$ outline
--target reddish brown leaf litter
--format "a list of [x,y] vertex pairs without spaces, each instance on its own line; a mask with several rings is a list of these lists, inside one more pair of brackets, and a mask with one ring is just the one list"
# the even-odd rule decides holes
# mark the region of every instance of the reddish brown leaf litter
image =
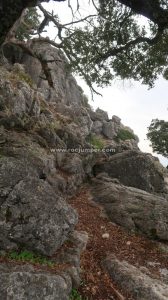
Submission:
[[[119,226],[115,225],[103,216],[101,207],[91,200],[91,195],[87,186],[80,191],[78,195],[69,201],[72,206],[78,211],[79,217],[79,221],[77,227],[78,230],[86,231],[90,237],[86,249],[82,255],[81,260],[82,277],[83,283],[79,290],[84,299],[91,300],[108,300],[112,299],[123,300],[121,299],[129,300],[133,299],[126,291],[122,291],[109,277],[107,273],[105,273],[101,266],[101,263],[108,253],[112,253],[120,260],[125,260],[133,265],[138,266],[147,267],[151,273],[155,278],[159,277],[159,268],[168,268],[168,254],[162,252],[158,246],[158,243],[139,235],[129,233]],[[147,265],[152,261],[152,266]],[[103,234],[105,234],[106,238],[102,238]]]

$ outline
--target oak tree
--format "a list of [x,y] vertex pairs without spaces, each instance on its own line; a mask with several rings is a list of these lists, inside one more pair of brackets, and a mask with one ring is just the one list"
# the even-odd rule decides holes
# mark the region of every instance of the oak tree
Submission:
[[148,129],[148,133],[147,136],[151,143],[151,144],[153,151],[164,156],[168,158],[168,122],[163,120],[153,119]]
[[[59,15],[46,11],[42,5],[43,2],[49,2],[50,0],[0,0],[0,17],[1,21],[0,28],[0,45],[2,46],[6,43],[12,43],[19,46],[30,55],[36,55],[28,45],[23,41],[18,41],[17,33],[19,27],[23,24],[26,14],[24,9],[38,6],[44,17],[37,30],[37,37],[32,37],[32,42],[48,42],[57,48],[62,49],[68,59],[71,66],[75,72],[84,77],[87,83],[94,92],[93,85],[101,86],[108,85],[114,78],[118,77],[122,79],[132,79],[137,80],[152,87],[157,77],[162,74],[166,79],[168,76],[168,69],[167,65],[168,57],[168,1],[164,0],[92,0],[88,1],[94,8],[94,14],[79,18],[79,14],[74,14],[72,22],[62,24],[59,19]],[[51,41],[41,36],[41,33],[49,22],[53,22],[57,35],[56,41]],[[56,2],[67,2],[67,5],[72,8],[72,0],[51,0]],[[77,10],[80,11],[80,0],[76,0],[77,6]],[[140,16],[146,17],[146,23],[142,22]]]

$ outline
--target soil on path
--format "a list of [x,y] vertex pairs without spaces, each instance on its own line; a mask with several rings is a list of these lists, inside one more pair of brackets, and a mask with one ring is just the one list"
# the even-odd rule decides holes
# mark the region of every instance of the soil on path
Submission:
[[84,300],[108,300],[112,299],[119,300],[133,300],[133,297],[126,291],[124,291],[118,286],[116,284],[102,268],[102,262],[108,253],[112,253],[120,260],[125,260],[133,265],[137,267],[146,267],[150,273],[150,277],[159,278],[160,276],[159,268],[168,268],[168,253],[161,251],[160,245],[158,242],[152,241],[140,235],[128,233],[123,228],[112,223],[109,220],[104,213],[102,207],[94,202],[93,200],[88,186],[81,189],[77,195],[68,202],[77,210],[79,217],[79,221],[77,226],[77,230],[88,232],[89,238],[86,249],[82,255],[81,259],[82,281],[79,291]]

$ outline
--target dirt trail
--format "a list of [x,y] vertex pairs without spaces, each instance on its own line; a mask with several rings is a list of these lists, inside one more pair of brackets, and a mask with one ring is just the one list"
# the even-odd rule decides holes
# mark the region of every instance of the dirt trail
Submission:
[[[79,290],[84,299],[91,300],[108,300],[112,299],[119,300],[134,300],[126,291],[122,291],[109,277],[107,273],[102,270],[101,263],[108,253],[113,253],[118,259],[127,261],[133,265],[140,267],[147,267],[153,278],[160,278],[159,268],[168,268],[168,253],[164,253],[160,248],[158,243],[136,234],[131,234],[127,232],[122,228],[114,224],[107,219],[102,210],[101,206],[97,205],[92,199],[89,189],[89,187],[82,188],[77,196],[70,200],[69,203],[78,211],[79,217],[79,221],[77,229],[88,233],[89,239],[86,250],[84,252],[81,258],[82,280],[82,284]],[[105,233],[110,238],[102,238]],[[150,266],[148,264],[149,262],[155,263]]]

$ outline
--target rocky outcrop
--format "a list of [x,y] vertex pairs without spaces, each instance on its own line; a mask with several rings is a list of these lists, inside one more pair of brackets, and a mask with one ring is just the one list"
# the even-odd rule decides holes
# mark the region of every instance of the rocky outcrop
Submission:
[[[67,67],[67,61],[61,51],[56,50],[45,43],[32,43],[32,47],[39,53],[47,65],[50,75],[50,81],[46,77],[39,61],[15,49],[12,53],[11,61],[16,63],[8,66],[8,70],[4,67],[0,67],[0,247],[1,253],[7,253],[14,250],[18,252],[24,249],[49,257],[62,271],[52,274],[41,269],[37,273],[37,268],[30,266],[19,266],[15,267],[4,262],[0,266],[0,290],[2,300],[11,299],[47,299],[69,299],[69,294],[72,287],[78,287],[80,282],[80,256],[86,245],[88,237],[86,232],[78,232],[74,229],[78,219],[76,211],[67,203],[68,198],[72,197],[85,181],[91,178],[95,175],[99,175],[92,182],[95,199],[103,206],[111,220],[129,230],[138,232],[152,238],[164,240],[168,240],[168,203],[166,199],[167,191],[166,181],[168,176],[157,160],[148,154],[141,153],[138,147],[138,139],[130,128],[123,125],[119,117],[114,116],[110,119],[107,113],[100,109],[93,111],[90,106],[86,97]],[[105,232],[102,238],[110,239],[109,235]],[[100,172],[106,172],[105,176],[101,177]],[[149,280],[144,294],[144,298],[149,285]],[[153,297],[158,294],[152,291]]]
[[167,222],[168,216],[168,201],[164,198],[159,197],[141,190],[121,185],[117,179],[111,179],[102,174],[98,176],[98,178],[93,180],[94,187],[93,189],[94,199],[104,207],[107,214],[112,222],[122,226],[131,231],[137,232],[143,234],[144,234],[153,239],[168,240],[168,226]]
[[107,112],[104,111],[99,108],[97,108],[96,111],[92,111],[91,109],[90,115],[93,122],[99,121],[102,122],[107,121],[109,120]]
[[112,256],[108,256],[102,264],[106,270],[108,270],[109,273],[112,279],[124,290],[126,289],[136,300],[166,300],[168,297],[168,286],[160,281],[155,279],[153,279],[144,273],[134,266],[131,265],[125,261],[120,261],[114,257]]
[[[107,113],[99,108],[95,111],[93,111],[88,103],[88,99],[84,94],[82,90],[78,85],[67,66],[67,61],[62,52],[53,48],[45,43],[32,43],[31,47],[33,47],[43,58],[44,61],[55,61],[47,63],[48,68],[50,71],[52,87],[46,79],[40,63],[37,59],[30,57],[20,51],[18,56],[18,51],[8,46],[8,57],[10,61],[12,55],[12,61],[23,64],[26,72],[31,79],[32,83],[36,85],[38,89],[38,93],[41,92],[46,101],[50,103],[55,107],[57,112],[69,118],[68,130],[72,133],[77,137],[78,143],[83,144],[86,137],[91,133],[101,136],[99,138],[109,140],[107,145],[117,137],[120,130],[126,130],[132,133],[132,138],[128,138],[127,143],[129,146],[129,150],[133,148],[138,149],[137,145],[138,141],[137,137],[134,135],[133,130],[123,125],[120,118],[114,115],[110,120]],[[116,143],[117,148],[123,140],[118,139]],[[132,143],[128,143],[129,139]]]
[[158,159],[152,156],[151,154],[143,153],[139,151],[133,151],[129,150],[121,153],[116,154],[111,157],[106,161],[98,162],[94,167],[94,174],[96,175],[102,172],[106,172],[111,178],[118,178],[122,184],[144,190],[149,192],[162,193],[167,193],[168,189],[167,187],[166,178],[168,177],[168,173],[164,167],[160,164]]
[[[127,147],[129,146],[128,150],[129,149],[133,149],[134,147],[137,151],[138,150],[138,146],[137,145],[139,141],[137,136],[134,133],[132,129],[123,125],[120,118],[114,115],[113,114],[112,119],[109,119],[108,114],[98,108],[94,113],[91,109],[88,109],[88,110],[90,117],[93,122],[93,124],[91,130],[93,133],[99,135],[108,140],[107,144],[109,145],[107,146],[112,146],[116,149],[117,148],[126,141]],[[121,136],[120,133],[122,130],[122,133],[127,133],[127,135]]]

